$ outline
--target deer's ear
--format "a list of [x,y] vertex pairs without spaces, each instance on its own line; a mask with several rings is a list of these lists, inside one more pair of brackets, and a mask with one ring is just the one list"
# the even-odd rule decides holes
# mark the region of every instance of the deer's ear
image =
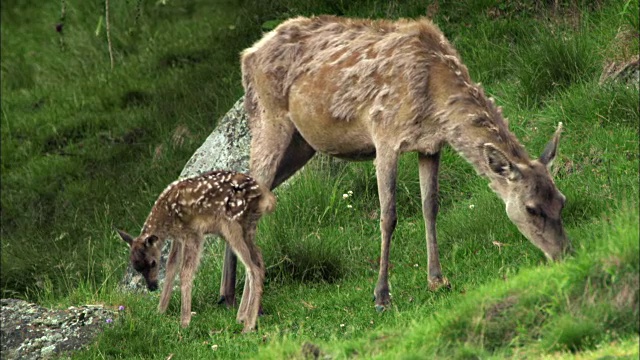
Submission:
[[494,173],[508,180],[514,181],[520,179],[522,175],[519,169],[514,163],[510,161],[506,154],[491,143],[485,143],[483,146],[483,151],[486,163]]
[[145,247],[149,247],[154,246],[154,244],[158,241],[158,237],[155,235],[149,235],[145,240]]
[[556,156],[559,143],[560,137],[563,127],[561,122],[560,122],[555,133],[553,137],[547,144],[542,154],[539,159],[540,162],[550,169],[554,160]]
[[131,246],[133,241],[133,237],[127,233],[118,229],[116,229],[116,230],[121,238],[130,246]]

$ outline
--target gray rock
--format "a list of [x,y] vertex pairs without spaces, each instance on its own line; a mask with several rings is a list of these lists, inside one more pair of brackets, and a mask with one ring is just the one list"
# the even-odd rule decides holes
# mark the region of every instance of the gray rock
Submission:
[[251,140],[246,113],[243,105],[244,97],[241,97],[219,122],[216,128],[205,141],[201,147],[195,152],[185,166],[181,173],[180,178],[195,176],[208,171],[220,169],[237,171],[238,172],[248,172],[249,164],[249,151]]
[[[249,161],[249,151],[251,138],[247,121],[247,116],[243,105],[244,97],[241,97],[227,113],[219,120],[218,125],[187,163],[180,174],[180,178],[195,176],[208,171],[220,169],[230,170],[248,173]],[[121,289],[129,291],[140,291],[146,288],[144,278],[129,265],[123,279],[120,284]],[[171,242],[167,241],[162,249],[161,262],[159,274],[159,283],[163,282],[165,275],[165,266]],[[207,239],[207,244],[212,244],[212,239]]]
[[606,65],[600,77],[599,82],[600,85],[610,82],[616,82],[625,84],[636,88],[640,87],[640,56],[637,55],[628,60],[620,62],[612,61]]
[[96,335],[101,331],[102,327],[107,325],[107,319],[117,319],[117,312],[106,308],[101,305],[92,305],[76,307],[70,307],[66,310],[48,309],[32,303],[14,299],[0,299],[1,309],[0,323],[1,339],[0,359],[43,359],[58,356],[64,353],[80,349],[91,342]]

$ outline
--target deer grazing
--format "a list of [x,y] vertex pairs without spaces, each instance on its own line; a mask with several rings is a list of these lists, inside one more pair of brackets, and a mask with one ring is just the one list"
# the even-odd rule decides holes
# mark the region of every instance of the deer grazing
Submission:
[[[449,285],[441,270],[436,237],[439,155],[443,146],[448,143],[482,175],[489,180],[489,185],[505,203],[508,217],[528,239],[551,259],[559,259],[570,247],[560,216],[566,198],[556,187],[548,169],[556,155],[561,130],[560,126],[540,157],[532,160],[509,128],[499,108],[470,77],[458,54],[437,27],[428,19],[394,21],[349,19],[330,16],[300,17],[287,20],[242,53],[241,59],[246,110],[252,135],[250,174],[263,185],[275,188],[303,166],[317,151],[352,160],[375,159],[380,206],[381,248],[379,276],[374,292],[376,308],[382,311],[390,302],[388,275],[390,244],[396,221],[396,174],[399,154],[417,151],[428,259],[428,280],[431,288]],[[233,256],[226,256],[220,300],[232,305],[235,294],[232,276]]]
[[244,323],[244,332],[255,329],[262,294],[265,271],[261,253],[254,240],[256,225],[262,214],[274,211],[276,201],[275,196],[266,188],[247,175],[225,171],[213,171],[198,176],[177,181],[169,185],[157,199],[143,227],[140,235],[135,239],[125,232],[118,230],[119,235],[130,245],[130,256],[133,267],[144,276],[149,290],[156,290],[158,286],[158,273],[161,250],[166,239],[170,237],[173,241],[166,265],[166,275],[158,309],[162,313],[166,311],[170,298],[179,263],[182,301],[181,312],[181,324],[184,328],[189,325],[191,318],[191,295],[193,279],[200,261],[205,234],[215,234],[224,237],[228,245],[246,267],[246,280],[242,299],[237,316],[237,320]]

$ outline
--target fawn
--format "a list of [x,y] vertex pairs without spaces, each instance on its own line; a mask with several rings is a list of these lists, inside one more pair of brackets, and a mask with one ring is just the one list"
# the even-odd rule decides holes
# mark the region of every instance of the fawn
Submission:
[[166,266],[166,276],[158,308],[161,313],[166,311],[171,295],[178,264],[180,264],[180,274],[182,299],[181,314],[181,325],[187,328],[191,319],[191,295],[193,279],[202,255],[205,234],[221,235],[246,267],[246,279],[243,295],[236,319],[244,324],[244,333],[255,329],[262,295],[265,269],[261,253],[254,240],[256,224],[263,214],[273,212],[277,200],[270,190],[245,174],[226,171],[213,171],[194,177],[175,181],[166,188],[157,199],[143,227],[140,235],[136,238],[122,231],[117,230],[122,239],[130,245],[130,257],[133,268],[144,276],[148,289],[152,291],[157,289],[159,264],[161,250],[167,237],[173,240]]

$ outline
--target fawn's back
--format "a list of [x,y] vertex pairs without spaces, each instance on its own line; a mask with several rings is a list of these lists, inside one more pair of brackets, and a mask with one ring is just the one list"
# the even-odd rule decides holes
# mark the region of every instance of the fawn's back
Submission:
[[177,181],[172,184],[159,196],[145,225],[155,227],[161,224],[172,224],[171,228],[179,228],[192,227],[205,232],[216,231],[208,227],[221,221],[239,221],[244,216],[250,213],[257,214],[269,213],[274,210],[276,199],[272,192],[245,174],[226,171],[212,171],[195,177]]

